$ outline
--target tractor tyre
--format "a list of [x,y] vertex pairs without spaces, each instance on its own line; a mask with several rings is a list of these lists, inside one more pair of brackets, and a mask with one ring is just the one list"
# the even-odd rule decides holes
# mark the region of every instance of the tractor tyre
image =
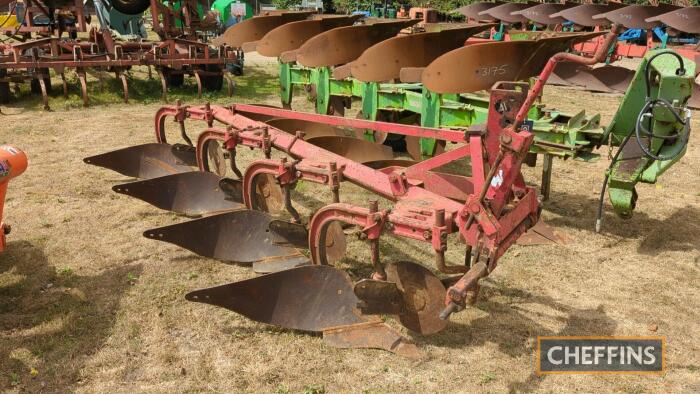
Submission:
[[150,7],[150,0],[110,0],[109,3],[117,10],[122,13],[129,15],[135,15],[143,13],[146,9]]

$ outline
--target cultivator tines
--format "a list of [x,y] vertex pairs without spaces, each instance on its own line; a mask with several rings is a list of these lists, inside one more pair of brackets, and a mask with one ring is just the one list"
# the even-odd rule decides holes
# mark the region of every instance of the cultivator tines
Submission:
[[[84,105],[90,105],[87,89],[87,72],[94,69],[103,74],[103,69],[112,71],[122,83],[124,101],[129,102],[129,90],[127,73],[133,66],[145,66],[155,68],[161,79],[163,99],[167,98],[168,85],[181,85],[185,74],[193,75],[197,83],[199,96],[203,90],[220,90],[226,78],[229,94],[233,93],[233,82],[226,73],[226,64],[240,64],[240,53],[227,47],[212,48],[206,43],[182,39],[168,39],[158,42],[115,42],[110,39],[93,42],[54,38],[46,38],[11,45],[5,48],[0,57],[0,103],[10,102],[9,84],[31,80],[32,91],[42,95],[45,109],[49,109],[48,102],[48,93],[51,89],[50,69],[62,78],[64,96],[68,91],[65,75],[66,70],[75,70],[81,85],[81,93]],[[109,34],[102,34],[97,37],[107,37]]]
[[9,224],[3,222],[3,216],[4,204],[9,182],[12,179],[20,175],[26,170],[28,163],[27,157],[25,153],[19,149],[9,145],[0,145],[0,253],[4,251],[6,247],[6,235],[10,233],[11,228]]
[[[321,115],[253,105],[164,107],[155,118],[157,140],[168,148],[163,127],[165,116],[206,122],[206,128],[197,138],[196,155],[201,177],[210,188],[216,183],[207,162],[218,155],[213,144],[227,153],[221,155],[242,183],[225,178],[218,182],[229,185],[232,196],[238,189],[245,208],[145,231],[144,236],[178,245],[203,256],[252,265],[255,271],[272,272],[259,277],[189,293],[186,299],[226,308],[260,322],[293,329],[323,333],[325,342],[338,347],[376,347],[415,357],[418,350],[373,316],[378,314],[395,316],[408,329],[426,335],[444,330],[449,315],[476,301],[480,280],[495,269],[498,259],[530,228],[538,222],[539,204],[535,188],[526,185],[520,168],[536,138],[524,121],[557,62],[571,61],[589,65],[604,59],[619,30],[615,27],[593,58],[583,58],[567,53],[553,53],[590,36],[556,37],[541,40],[470,45],[442,55],[426,68],[423,82],[448,90],[437,75],[459,85],[459,93],[491,88],[485,126],[465,128],[436,128]],[[349,148],[355,140],[349,136],[368,131],[455,143],[452,149],[420,162],[393,160],[390,151],[380,157],[366,157],[369,148],[356,152]],[[432,271],[413,262],[383,262],[379,245],[385,234],[429,244],[435,255],[435,269],[448,277],[443,281]],[[372,274],[353,279],[341,269],[327,265],[345,254],[345,233],[353,231],[369,245]],[[297,210],[291,197],[313,185],[330,190],[332,198],[306,215]],[[389,201],[383,208],[375,199],[357,204],[345,199],[342,186],[347,181]],[[449,235],[459,236],[466,244],[464,260],[454,265],[445,260]],[[434,170],[462,158],[469,161],[472,176],[444,174]],[[236,149],[245,146],[261,153],[244,171],[237,170]],[[273,184],[280,193],[283,210],[275,214],[265,203]],[[526,78],[537,74],[542,69],[533,88],[523,82],[495,82],[499,78]],[[441,65],[444,57],[455,60],[459,73]],[[538,233],[543,239],[553,235],[545,229]],[[163,194],[173,195],[173,189],[164,185]],[[273,160],[272,149],[284,156]],[[685,80],[678,72],[676,84]],[[172,210],[174,205],[158,204]]]

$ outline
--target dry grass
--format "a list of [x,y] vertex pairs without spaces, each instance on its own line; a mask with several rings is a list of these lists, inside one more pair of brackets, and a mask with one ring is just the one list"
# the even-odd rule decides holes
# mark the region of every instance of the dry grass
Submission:
[[[413,338],[428,356],[417,363],[381,351],[331,349],[320,338],[255,323],[225,310],[184,301],[186,291],[254,276],[249,269],[202,258],[168,244],[149,241],[140,235],[145,229],[183,220],[111,191],[111,185],[127,180],[112,172],[82,164],[82,157],[124,146],[152,141],[152,116],[160,103],[100,106],[87,109],[60,107],[58,98],[50,114],[31,108],[3,108],[0,124],[0,143],[10,142],[26,150],[31,160],[28,171],[10,185],[5,219],[13,225],[8,252],[0,256],[0,386],[4,391],[157,392],[233,391],[260,392],[434,392],[438,391],[479,392],[527,391],[696,392],[700,389],[700,354],[697,343],[700,332],[700,252],[700,148],[696,137],[683,160],[665,175],[658,185],[641,185],[637,213],[628,221],[607,214],[603,234],[593,233],[595,202],[607,163],[556,162],[552,199],[545,204],[544,220],[566,232],[573,242],[566,246],[512,247],[488,280],[477,307],[456,315],[446,330],[436,336]],[[668,340],[666,376],[538,376],[534,375],[536,335],[614,335],[665,335]],[[609,122],[619,98],[548,87],[544,101],[566,110],[600,111]],[[388,261],[408,258],[431,265],[429,255],[423,247],[394,239],[382,243],[382,253]],[[355,240],[345,264],[369,265],[367,248]],[[328,196],[309,187],[299,205],[310,210]],[[350,187],[342,196],[360,202],[366,195]],[[540,168],[527,170],[527,179],[537,181]],[[241,82],[242,87],[254,94],[257,84]],[[253,65],[264,73],[275,72],[269,66]],[[254,100],[276,103],[274,95]],[[651,324],[659,325],[657,333],[648,331]]]

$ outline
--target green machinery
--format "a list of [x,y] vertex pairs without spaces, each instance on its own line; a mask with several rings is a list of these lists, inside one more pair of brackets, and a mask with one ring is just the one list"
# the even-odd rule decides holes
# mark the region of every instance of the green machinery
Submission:
[[694,62],[684,58],[671,50],[661,49],[648,52],[637,69],[633,79],[613,119],[596,145],[609,144],[619,147],[605,176],[611,202],[617,214],[624,217],[630,217],[634,209],[637,197],[635,186],[639,182],[653,184],[666,171],[685,154],[690,132],[690,111],[684,107],[692,93],[696,66]]
[[[488,110],[488,97],[475,94],[440,94],[431,92],[419,83],[389,83],[365,82],[352,78],[335,79],[330,67],[305,67],[298,64],[281,62],[279,66],[281,99],[284,106],[289,108],[295,87],[302,87],[315,102],[316,112],[324,114],[343,113],[343,105],[354,99],[361,102],[361,116],[366,119],[418,123],[422,126],[446,128],[464,128],[485,122]],[[650,59],[663,51],[652,51],[644,58],[613,120],[608,127],[601,127],[599,115],[587,115],[584,110],[572,115],[541,105],[534,106],[528,115],[537,138],[530,153],[544,155],[542,182],[542,194],[545,199],[549,196],[553,157],[572,158],[586,161],[595,160],[600,156],[592,151],[603,145],[620,146],[626,137],[634,134],[636,120],[646,103],[644,70]],[[634,208],[636,197],[635,185],[639,182],[652,183],[682,156],[684,150],[665,161],[665,152],[678,150],[677,145],[688,141],[681,136],[672,145],[662,138],[652,138],[651,151],[656,152],[657,157],[639,156],[640,149],[634,140],[623,146],[617,159],[609,170],[608,186],[610,198],[616,213],[622,216],[629,216]],[[678,109],[686,102],[691,93],[695,65],[692,61],[684,60],[685,75],[676,75],[678,60],[664,57],[655,61],[651,68],[656,81],[651,90],[651,98],[663,98]],[[670,109],[664,107],[653,110],[653,129],[655,134],[672,135],[685,126],[673,116]],[[424,158],[432,156],[438,147],[434,140],[423,138],[420,142],[420,157]],[[374,135],[367,131],[365,138],[374,141]]]

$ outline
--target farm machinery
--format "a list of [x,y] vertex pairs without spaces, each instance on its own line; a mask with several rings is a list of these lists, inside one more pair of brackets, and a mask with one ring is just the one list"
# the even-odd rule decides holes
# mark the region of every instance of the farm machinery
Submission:
[[[303,88],[314,102],[317,113],[343,115],[354,99],[361,101],[358,117],[369,120],[378,120],[440,128],[466,128],[487,122],[490,99],[477,93],[461,73],[462,51],[468,51],[473,36],[493,28],[494,23],[453,27],[438,31],[395,35],[410,25],[406,22],[388,22],[369,25],[355,25],[327,30],[311,36],[305,28],[311,21],[301,21],[280,26],[263,36],[255,47],[259,54],[279,58],[281,100],[283,107],[290,109],[294,88]],[[645,104],[644,97],[685,104],[691,96],[685,84],[690,74],[682,76],[682,87],[677,85],[675,73],[677,60],[664,58],[654,62],[655,76],[666,88],[663,93],[645,91],[647,76],[641,71],[648,68],[649,59],[667,51],[653,51],[641,62],[616,117],[608,128],[600,125],[599,115],[587,115],[583,110],[575,114],[567,114],[541,104],[532,107],[528,113],[527,123],[535,136],[527,162],[533,165],[538,153],[544,156],[541,193],[543,199],[548,200],[553,167],[553,157],[590,161],[599,158],[593,150],[604,145],[621,146],[634,127],[634,121],[621,121],[628,113],[639,114]],[[631,216],[637,196],[633,186],[640,181],[654,183],[658,177],[684,153],[682,148],[674,156],[674,160],[660,160],[648,157],[638,162],[638,168],[625,176],[626,182],[612,182],[610,194],[614,209],[620,216]],[[481,50],[477,57],[495,62],[510,54],[512,63],[532,55],[543,42],[558,45],[563,49],[600,37],[601,32],[565,33],[533,40],[502,41]],[[360,134],[368,141],[383,143],[407,152],[413,160],[424,160],[445,150],[445,142],[430,138],[394,135],[369,130]],[[515,69],[480,69],[483,78],[495,75],[509,79],[522,79]],[[620,172],[611,168],[611,179],[617,179]],[[688,70],[694,76],[695,65],[688,65]],[[687,140],[682,138],[677,141],[684,147]],[[498,48],[492,55],[486,51]],[[334,51],[328,48],[343,48]]]
[[0,145],[0,253],[4,251],[6,247],[6,235],[10,233],[11,229],[9,224],[4,223],[3,216],[4,205],[8,186],[10,180],[20,175],[26,170],[28,163],[27,157],[25,153],[19,149],[9,145]]
[[[420,357],[420,350],[377,316],[392,315],[407,329],[428,336],[444,329],[450,316],[476,301],[480,288],[479,281],[495,269],[500,256],[539,220],[540,204],[536,189],[526,184],[521,167],[538,138],[527,119],[549,76],[559,63],[593,64],[604,60],[620,29],[614,26],[593,58],[563,52],[587,34],[519,43],[520,53],[509,43],[482,43],[465,46],[438,56],[419,74],[422,84],[432,90],[444,83],[465,94],[490,89],[485,122],[464,127],[430,126],[299,112],[276,107],[236,104],[227,107],[178,105],[162,107],[155,115],[155,143],[134,146],[85,158],[85,163],[103,167],[140,180],[113,186],[114,191],[144,200],[161,209],[199,218],[145,231],[144,237],[177,245],[206,257],[249,265],[263,276],[187,293],[187,300],[223,307],[260,322],[291,329],[322,333],[325,343],[338,347],[382,348],[408,357]],[[615,138],[624,125],[637,124],[637,145],[622,143],[620,167],[611,169],[609,186],[617,188],[618,172],[632,176],[654,157],[665,160],[685,148],[689,129],[685,103],[689,95],[694,64],[678,57],[672,66],[668,50],[655,53],[638,74],[645,76],[648,90],[639,107],[623,101],[619,129],[609,128],[603,132]],[[379,245],[388,235],[429,245],[440,277],[420,264],[406,261],[383,262]],[[445,141],[447,148],[419,161],[396,159],[390,147],[364,139],[367,134]],[[349,272],[336,267],[346,254],[346,234],[354,233],[369,246],[370,271],[357,267]],[[303,216],[292,198],[313,185],[326,189],[330,202],[319,202]],[[360,203],[351,201],[341,186],[350,182],[376,196]],[[187,132],[185,122],[203,121],[205,126],[194,142]],[[243,170],[240,148],[249,148],[258,154]],[[447,248],[465,248],[458,262],[448,260]],[[172,143],[172,132],[165,131],[169,118],[175,122],[180,143]],[[672,85],[686,96],[664,99]],[[441,171],[448,163],[461,168],[461,174]],[[536,83],[513,82],[537,76]],[[457,56],[459,73],[451,69]]]
[[[243,63],[243,54],[241,50],[224,45],[215,46],[206,42],[212,29],[216,29],[216,23],[211,21],[201,12],[202,2],[198,0],[186,0],[169,6],[159,1],[123,1],[101,2],[94,8],[101,27],[88,29],[87,19],[88,15],[82,2],[72,3],[63,1],[47,2],[48,6],[34,0],[24,0],[23,24],[18,24],[15,28],[5,29],[4,33],[18,42],[10,44],[0,44],[0,103],[9,103],[12,99],[11,83],[18,93],[20,83],[29,82],[31,92],[42,96],[44,108],[49,110],[48,95],[52,90],[50,71],[61,77],[64,97],[68,95],[68,87],[65,74],[66,70],[75,70],[80,84],[83,104],[88,107],[87,74],[94,71],[102,81],[104,74],[113,73],[122,84],[124,102],[129,100],[129,71],[136,66],[148,67],[149,78],[153,67],[160,78],[163,100],[167,99],[168,86],[181,86],[184,82],[184,76],[189,75],[195,79],[200,98],[203,90],[219,91],[226,81],[229,97],[233,92],[234,84],[231,74],[241,75]],[[146,8],[151,7],[153,29],[160,37],[161,41],[149,41],[137,36],[133,39],[115,39],[113,30],[104,13],[109,6],[126,13],[139,14]],[[35,13],[41,13],[49,21],[45,24],[37,25],[33,24]],[[77,32],[88,33],[88,39],[77,39]],[[64,23],[69,16],[73,22],[69,24]],[[61,38],[64,32],[68,32],[69,38]],[[39,38],[33,39],[32,34],[38,34]]]
[[[670,49],[691,60],[700,63],[700,7],[679,7],[671,4],[647,5],[628,5],[611,2],[607,4],[578,4],[573,3],[559,4],[550,3],[537,5],[483,2],[471,4],[456,10],[469,20],[476,21],[499,22],[498,27],[493,29],[489,39],[500,40],[510,40],[531,39],[535,36],[560,31],[598,31],[616,22],[627,29],[619,38],[607,56],[606,63],[612,63],[623,58],[643,58],[647,52],[656,49]],[[625,67],[610,65],[595,68],[573,64],[566,64],[556,70],[549,83],[559,85],[578,86],[590,91],[609,93],[625,93],[635,72]],[[591,56],[603,42],[599,37],[574,45],[574,51]],[[700,86],[697,82],[694,86],[695,93],[689,104],[690,108],[700,108]]]

